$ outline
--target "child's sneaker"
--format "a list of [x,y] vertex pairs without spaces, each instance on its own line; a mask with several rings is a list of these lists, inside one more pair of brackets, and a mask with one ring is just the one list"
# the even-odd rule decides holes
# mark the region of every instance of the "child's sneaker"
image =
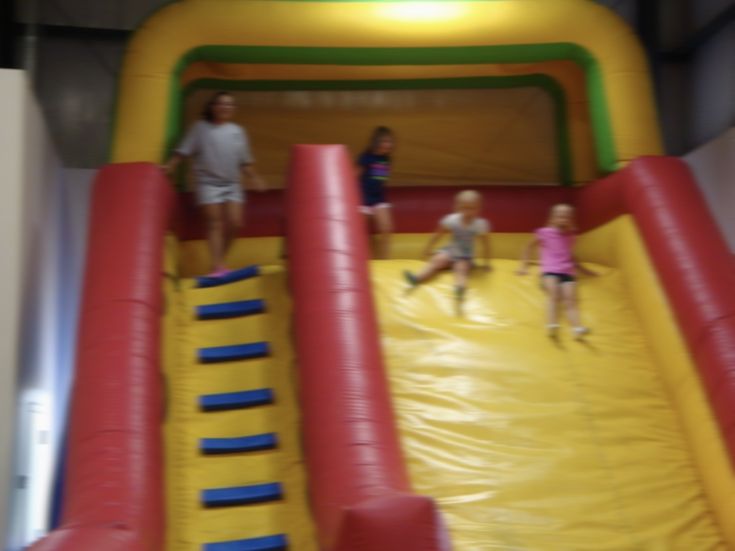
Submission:
[[232,271],[225,267],[220,267],[215,270],[207,275],[207,277],[212,278],[221,278],[227,275]]
[[578,340],[582,339],[585,335],[589,334],[590,330],[589,328],[583,326],[573,327],[573,333],[574,337]]
[[547,336],[553,339],[558,338],[559,324],[547,324],[546,328]]
[[418,286],[419,282],[416,276],[411,272],[407,270],[403,270],[403,275],[407,282],[413,287]]

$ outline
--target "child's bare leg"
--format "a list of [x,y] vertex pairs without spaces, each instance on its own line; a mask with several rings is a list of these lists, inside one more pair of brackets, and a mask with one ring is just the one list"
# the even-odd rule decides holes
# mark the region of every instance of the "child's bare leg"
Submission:
[[455,289],[457,296],[459,299],[463,298],[467,283],[468,277],[471,267],[470,261],[465,259],[458,259],[453,264],[453,270],[455,282]]
[[438,272],[451,264],[451,258],[449,254],[443,251],[434,254],[421,271],[418,272],[415,276],[416,282],[420,283],[430,278]]
[[223,204],[204,204],[202,208],[206,220],[207,228],[207,234],[213,272],[214,271],[221,269],[223,265],[225,238],[225,217]]
[[375,209],[374,214],[374,218],[376,229],[378,233],[378,258],[385,259],[389,258],[390,254],[390,240],[393,229],[392,217],[389,206],[384,206]]
[[562,284],[561,285],[561,290],[564,303],[566,310],[567,318],[573,327],[579,327],[581,323],[578,307],[576,288],[576,282],[567,282]]
[[543,276],[543,286],[547,293],[547,324],[550,334],[554,335],[559,324],[559,305],[562,296],[560,283],[556,277],[552,276]]
[[370,209],[370,212],[366,211],[362,211],[364,223],[368,241],[369,254],[373,255],[372,254],[372,226],[373,218],[372,209]]
[[575,334],[580,337],[588,332],[588,329],[582,325],[581,319],[578,306],[577,293],[577,283],[572,281],[572,282],[563,283],[561,286],[562,297],[566,308],[567,318],[572,326]]

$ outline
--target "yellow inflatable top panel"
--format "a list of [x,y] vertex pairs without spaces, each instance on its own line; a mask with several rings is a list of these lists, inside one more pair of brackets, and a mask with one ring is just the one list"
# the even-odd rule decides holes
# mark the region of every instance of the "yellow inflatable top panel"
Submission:
[[637,156],[661,153],[660,139],[645,58],[631,29],[609,10],[584,0],[508,0],[411,3],[393,2],[337,2],[190,0],[169,5],[152,16],[137,32],[129,47],[123,70],[112,156],[114,161],[159,161],[176,134],[180,120],[180,78],[189,64],[205,61],[240,64],[273,64],[285,66],[302,65],[380,66],[398,65],[435,67],[434,78],[444,78],[442,66],[472,64],[518,64],[568,59],[584,67],[595,135],[598,167],[608,171]]

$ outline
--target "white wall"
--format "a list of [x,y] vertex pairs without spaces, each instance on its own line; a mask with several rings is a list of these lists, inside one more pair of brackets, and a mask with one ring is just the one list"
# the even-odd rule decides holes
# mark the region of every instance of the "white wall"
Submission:
[[730,246],[731,251],[735,252],[735,126],[723,134],[687,155],[685,159],[693,171],[713,214]]
[[20,549],[48,528],[51,483],[62,439],[68,391],[72,369],[82,263],[86,238],[86,219],[89,173],[81,174],[64,172],[39,109],[22,71],[0,70],[0,172],[3,176],[0,206],[0,265],[3,269],[0,281],[0,549]]
[[23,112],[25,84],[22,73],[10,71],[0,71],[0,119],[3,123],[0,127],[0,171],[3,175],[2,196],[0,207],[0,261],[3,275],[0,279],[0,542],[4,541],[7,528],[9,493],[11,486],[11,454],[13,440],[15,413],[15,391],[20,351],[18,346],[20,334],[19,322],[21,313],[21,293],[24,271],[22,267],[25,259],[24,251],[25,239],[23,229],[26,205],[24,190],[20,183],[25,172],[24,161],[18,138],[22,135],[24,116]]

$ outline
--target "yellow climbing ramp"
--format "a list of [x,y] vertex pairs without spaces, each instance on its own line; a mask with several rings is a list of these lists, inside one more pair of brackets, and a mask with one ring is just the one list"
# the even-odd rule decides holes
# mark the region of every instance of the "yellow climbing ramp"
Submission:
[[306,488],[299,441],[299,418],[293,378],[293,356],[290,340],[290,305],[286,284],[286,274],[281,266],[264,266],[256,276],[246,269],[229,283],[203,288],[197,287],[197,279],[168,280],[165,287],[168,304],[164,334],[168,405],[165,425],[168,532],[167,551],[226,551],[230,549],[269,549],[317,550],[306,500]]

